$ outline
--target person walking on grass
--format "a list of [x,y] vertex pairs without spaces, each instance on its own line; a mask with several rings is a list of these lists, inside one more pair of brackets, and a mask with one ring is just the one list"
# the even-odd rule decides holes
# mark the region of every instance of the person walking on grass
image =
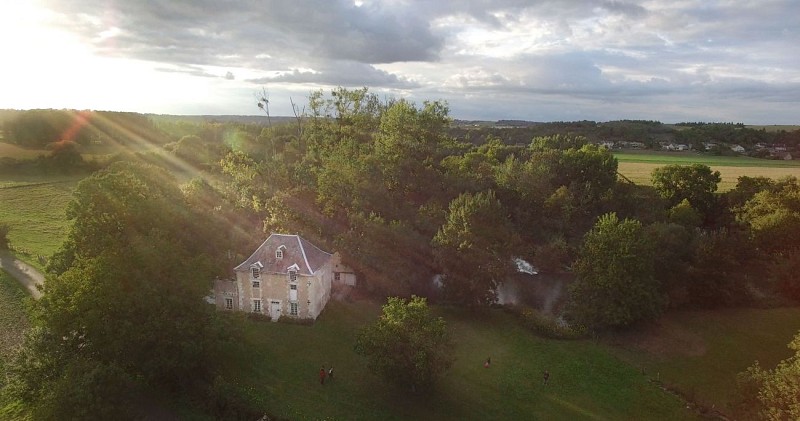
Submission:
[[319,377],[321,385],[324,385],[325,381],[326,373],[324,366],[322,366],[319,373]]
[[548,370],[545,370],[543,373],[543,385],[546,386],[549,384],[549,380],[550,374]]
[[331,366],[328,370],[328,375],[329,381],[332,381],[334,376],[334,368]]

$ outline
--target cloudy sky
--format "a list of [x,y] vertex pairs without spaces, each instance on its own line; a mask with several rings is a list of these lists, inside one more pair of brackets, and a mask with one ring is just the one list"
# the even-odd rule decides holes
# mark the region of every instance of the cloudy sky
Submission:
[[269,93],[272,115],[291,115],[289,98],[303,104],[310,90],[366,86],[379,95],[416,101],[446,99],[455,119],[581,120],[650,119],[665,121],[732,121],[753,124],[800,124],[800,0],[460,0],[456,1],[390,0],[30,0],[0,2],[0,108],[67,108],[117,110],[178,114],[258,114],[254,95],[263,88]]

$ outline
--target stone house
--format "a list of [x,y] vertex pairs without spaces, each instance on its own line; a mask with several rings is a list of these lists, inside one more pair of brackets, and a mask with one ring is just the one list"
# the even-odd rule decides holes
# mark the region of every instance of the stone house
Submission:
[[234,268],[235,279],[216,281],[214,294],[216,307],[223,310],[252,312],[267,315],[275,322],[282,316],[300,319],[316,319],[330,299],[335,265],[340,265],[344,274],[346,268],[336,255],[323,251],[298,235],[272,234],[255,251],[251,256]]

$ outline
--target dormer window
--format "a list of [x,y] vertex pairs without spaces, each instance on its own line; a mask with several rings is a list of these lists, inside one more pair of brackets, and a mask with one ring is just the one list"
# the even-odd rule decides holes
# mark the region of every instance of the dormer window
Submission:
[[289,273],[289,281],[293,283],[296,282],[297,282],[297,271],[293,270],[291,270],[287,273]]
[[282,259],[284,255],[285,246],[284,245],[280,245],[282,246],[279,246],[275,253],[276,259]]
[[258,266],[255,266],[251,267],[251,275],[253,279],[259,279],[260,277],[260,269]]

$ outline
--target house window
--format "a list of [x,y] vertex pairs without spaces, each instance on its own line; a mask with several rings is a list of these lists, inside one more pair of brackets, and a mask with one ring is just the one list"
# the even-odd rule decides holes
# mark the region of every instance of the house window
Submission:
[[291,271],[289,271],[289,281],[292,282],[296,282],[297,280],[297,272],[293,270]]
[[256,313],[260,313],[262,310],[262,304],[260,299],[253,299],[253,302],[252,311]]
[[260,276],[260,268],[256,266],[255,266],[251,268],[251,274],[253,279],[258,279]]
[[283,257],[283,251],[282,249],[278,249],[277,251],[276,249],[276,258],[278,259],[282,259]]
[[252,283],[252,287],[255,288],[260,288],[260,281],[256,280],[253,280]]
[[298,303],[296,302],[291,302],[290,305],[290,315],[295,316],[299,315],[298,314]]
[[334,280],[336,281],[340,281],[341,279],[340,280],[341,276],[340,278],[340,272],[334,272]]
[[231,310],[229,309],[233,309],[233,299],[231,298],[225,298],[225,308]]
[[290,290],[289,297],[290,301],[296,301],[297,299],[297,284],[290,284]]

